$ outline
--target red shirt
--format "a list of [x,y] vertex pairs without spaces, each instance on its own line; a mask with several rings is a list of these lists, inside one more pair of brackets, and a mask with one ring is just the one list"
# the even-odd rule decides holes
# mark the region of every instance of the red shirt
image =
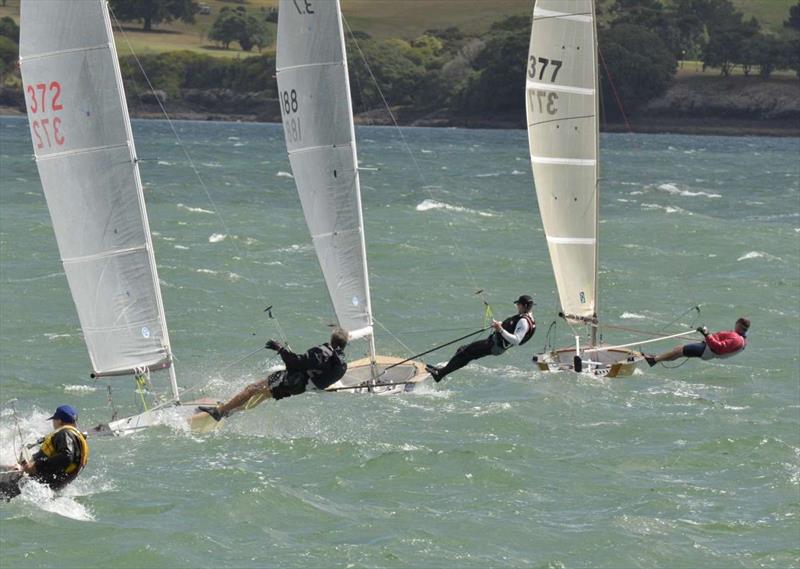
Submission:
[[735,331],[722,331],[708,335],[705,340],[707,345],[711,351],[718,355],[730,354],[735,353],[744,349],[746,345],[746,339]]

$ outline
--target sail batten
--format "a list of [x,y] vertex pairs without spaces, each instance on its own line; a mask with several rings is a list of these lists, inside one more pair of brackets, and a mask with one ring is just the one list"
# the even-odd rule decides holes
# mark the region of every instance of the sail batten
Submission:
[[94,46],[83,47],[60,50],[24,56],[19,58],[19,63],[24,63],[56,56],[75,53],[88,52],[99,50],[106,50],[110,48],[109,43],[105,43]]
[[295,70],[299,69],[320,68],[331,66],[343,66],[343,61],[334,61],[332,62],[327,62],[311,63],[295,65],[278,68],[276,66],[276,73],[281,72]]
[[55,152],[42,156],[36,156],[35,159],[37,162],[56,158],[101,152],[107,150],[113,150],[119,148],[128,148],[128,142],[125,143],[117,144],[71,150],[60,152]]
[[[22,0],[20,15],[20,66],[33,148],[61,259],[89,353],[92,371],[98,376],[130,372],[137,369],[170,367],[172,359],[138,167],[106,1],[64,2],[60,0]],[[173,394],[177,396],[177,386],[173,383]]]

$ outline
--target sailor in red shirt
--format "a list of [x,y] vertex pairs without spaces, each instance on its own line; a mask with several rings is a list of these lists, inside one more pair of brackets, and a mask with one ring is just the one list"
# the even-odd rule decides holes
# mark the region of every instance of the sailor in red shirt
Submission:
[[739,353],[745,349],[747,343],[746,336],[750,326],[750,320],[743,317],[736,321],[734,331],[721,331],[710,335],[705,325],[697,329],[705,338],[703,342],[678,346],[670,351],[654,356],[648,354],[645,358],[651,367],[662,361],[671,361],[681,357],[698,358],[705,360],[730,357]]

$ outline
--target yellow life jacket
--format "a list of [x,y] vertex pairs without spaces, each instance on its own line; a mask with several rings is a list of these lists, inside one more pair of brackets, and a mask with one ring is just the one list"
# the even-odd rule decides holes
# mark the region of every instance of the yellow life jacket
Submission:
[[40,447],[41,452],[48,457],[55,455],[55,448],[53,442],[54,436],[62,430],[66,429],[71,431],[76,437],[80,446],[80,460],[76,463],[72,463],[65,469],[65,473],[77,475],[79,471],[85,467],[88,462],[89,452],[89,448],[86,439],[80,431],[74,425],[65,425],[46,436]]

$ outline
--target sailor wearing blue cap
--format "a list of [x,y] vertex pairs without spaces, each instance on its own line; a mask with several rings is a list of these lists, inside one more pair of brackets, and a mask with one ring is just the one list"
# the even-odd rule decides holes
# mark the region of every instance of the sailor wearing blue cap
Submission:
[[24,461],[20,463],[20,468],[34,479],[48,485],[54,490],[62,488],[74,480],[87,463],[89,455],[89,449],[85,436],[76,427],[78,414],[75,408],[69,405],[60,405],[50,418],[54,430],[42,440],[40,450],[34,454],[30,462]]

